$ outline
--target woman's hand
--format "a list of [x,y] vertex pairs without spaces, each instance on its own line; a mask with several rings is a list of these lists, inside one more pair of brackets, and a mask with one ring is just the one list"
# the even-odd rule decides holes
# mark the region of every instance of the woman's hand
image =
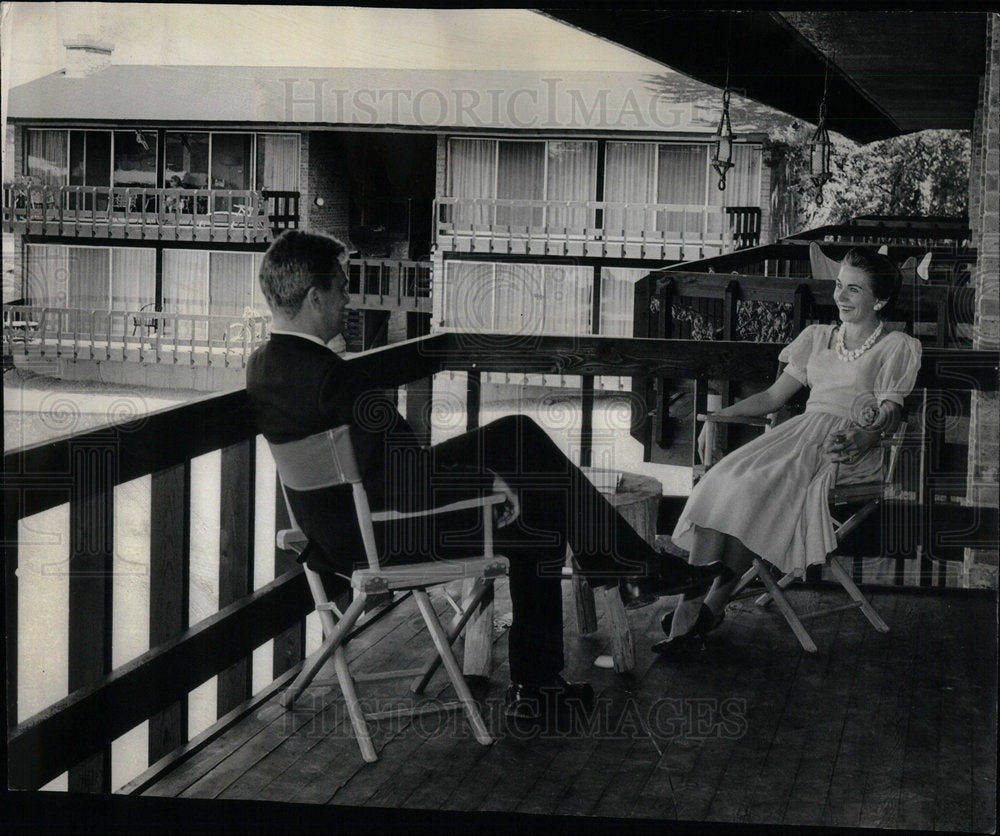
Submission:
[[881,436],[879,432],[858,427],[831,433],[825,440],[822,447],[823,452],[831,462],[840,463],[852,463],[858,460],[876,444]]
[[495,475],[493,486],[493,492],[505,495],[504,503],[495,507],[496,528],[503,528],[516,520],[520,512],[519,502],[516,494],[501,476]]

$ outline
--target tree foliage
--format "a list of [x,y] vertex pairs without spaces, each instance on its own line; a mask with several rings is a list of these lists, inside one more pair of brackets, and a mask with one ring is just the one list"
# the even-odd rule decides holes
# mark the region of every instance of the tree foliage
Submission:
[[967,212],[968,181],[971,145],[968,131],[929,130],[862,145],[833,135],[832,180],[823,187],[822,200],[809,175],[809,140],[813,131],[808,125],[794,124],[770,132],[766,152],[773,166],[772,209],[779,238],[820,225],[842,223],[860,215],[961,216]]

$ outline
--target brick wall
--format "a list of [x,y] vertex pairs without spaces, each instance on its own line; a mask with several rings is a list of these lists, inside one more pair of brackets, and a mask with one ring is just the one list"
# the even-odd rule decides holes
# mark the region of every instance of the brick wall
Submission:
[[[992,351],[1000,350],[1000,14],[988,15],[987,34],[987,59],[973,145],[974,153],[970,176],[970,222],[978,255],[975,273],[976,297],[974,348]],[[968,500],[975,505],[997,507],[1000,492],[998,465],[1000,458],[1000,397],[995,393],[973,394],[971,407]],[[997,588],[998,574],[998,556],[995,550],[967,550],[965,564],[967,580],[970,585]]]
[[435,189],[435,197],[445,197],[447,180],[447,136],[438,134],[437,143]]
[[[314,230],[328,232],[345,241],[349,238],[350,180],[344,155],[336,132],[314,131],[308,134],[308,152],[303,154],[303,165],[305,169],[305,190],[303,196],[304,216],[307,227]],[[322,199],[324,205],[316,206],[316,199]]]
[[760,186],[761,227],[760,244],[773,243],[772,232],[771,207],[771,195],[772,167],[764,162],[764,154],[762,153],[761,165]]

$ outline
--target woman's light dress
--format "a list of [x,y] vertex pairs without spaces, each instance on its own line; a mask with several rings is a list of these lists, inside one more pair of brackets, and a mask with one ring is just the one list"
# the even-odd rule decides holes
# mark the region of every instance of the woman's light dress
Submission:
[[[826,498],[835,478],[835,466],[823,454],[822,445],[831,433],[870,423],[879,405],[886,400],[902,405],[904,397],[912,390],[920,365],[921,347],[919,341],[900,332],[888,332],[854,362],[841,361],[834,347],[834,325],[809,325],[778,357],[787,364],[784,371],[811,389],[805,412],[786,421],[722,458],[694,488],[672,536],[673,543],[686,551],[692,549],[694,525],[736,536],[746,547],[783,571],[801,575],[808,565],[824,562],[827,554],[837,546]],[[841,463],[836,477],[839,485],[880,479],[882,452],[877,444],[853,464]]]

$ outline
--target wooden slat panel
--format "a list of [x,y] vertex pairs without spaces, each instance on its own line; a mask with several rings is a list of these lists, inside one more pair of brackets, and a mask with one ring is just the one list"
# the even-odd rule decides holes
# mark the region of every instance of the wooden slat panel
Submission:
[[10,788],[36,789],[155,713],[165,709],[220,670],[242,658],[255,647],[302,618],[313,606],[302,572],[285,574],[239,603],[219,611],[175,639],[140,656],[110,674],[98,686],[76,691],[13,729],[8,744],[9,782]]

